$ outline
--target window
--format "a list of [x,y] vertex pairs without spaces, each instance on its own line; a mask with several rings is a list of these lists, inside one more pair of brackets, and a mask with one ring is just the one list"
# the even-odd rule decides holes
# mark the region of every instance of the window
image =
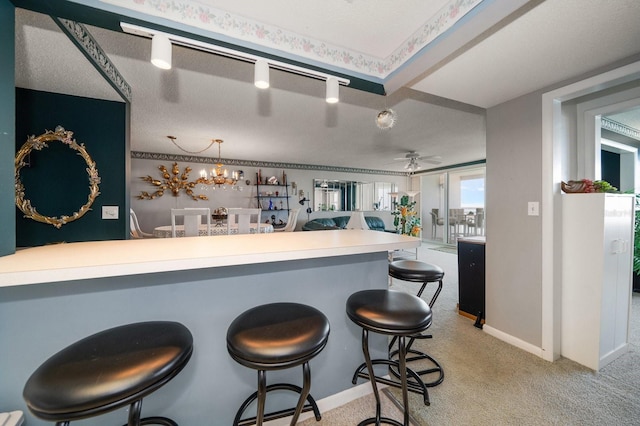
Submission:
[[461,198],[460,203],[460,208],[480,208],[484,207],[484,192],[485,180],[483,176],[478,177],[462,177],[460,181],[460,194]]

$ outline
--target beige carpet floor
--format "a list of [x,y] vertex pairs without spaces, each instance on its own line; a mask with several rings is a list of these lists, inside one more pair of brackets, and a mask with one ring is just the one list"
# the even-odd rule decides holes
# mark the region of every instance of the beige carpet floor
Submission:
[[[424,245],[419,251],[419,259],[443,266],[446,273],[444,288],[434,307],[434,322],[430,330],[434,339],[418,341],[414,345],[440,360],[445,370],[445,381],[440,385],[430,389],[431,406],[422,405],[420,396],[410,394],[410,409],[414,425],[439,425],[640,425],[640,294],[634,292],[629,352],[597,373],[572,361],[565,359],[550,363],[488,335],[473,326],[473,321],[457,315],[457,256],[448,253],[432,250]],[[329,425],[334,426],[353,425],[374,414],[374,402],[370,395],[323,414],[323,421],[306,420],[302,425]],[[383,398],[383,415],[402,420],[394,402],[401,399],[399,390],[390,387],[391,401],[386,394]],[[392,289],[414,293],[417,289],[414,284],[393,280]],[[426,290],[423,298],[428,301],[432,295]]]

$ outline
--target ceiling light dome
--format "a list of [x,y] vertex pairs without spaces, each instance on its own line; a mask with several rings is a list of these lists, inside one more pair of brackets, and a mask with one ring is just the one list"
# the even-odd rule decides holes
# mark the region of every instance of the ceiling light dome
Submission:
[[393,127],[397,121],[397,115],[394,110],[390,109],[384,109],[377,114],[376,119],[376,123],[377,127],[384,130],[389,129]]

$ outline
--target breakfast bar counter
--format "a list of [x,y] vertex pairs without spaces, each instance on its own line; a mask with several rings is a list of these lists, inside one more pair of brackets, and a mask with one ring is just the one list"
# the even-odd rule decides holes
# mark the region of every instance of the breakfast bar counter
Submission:
[[[28,413],[21,394],[26,379],[45,359],[64,347],[97,331],[132,322],[155,320],[179,321],[188,327],[194,336],[194,355],[184,370],[171,382],[144,401],[143,414],[172,417],[180,424],[231,424],[235,412],[246,396],[256,390],[255,373],[234,362],[227,353],[225,337],[227,327],[238,314],[260,304],[276,302],[298,302],[316,307],[329,318],[331,331],[327,347],[311,362],[312,394],[317,400],[332,401],[330,397],[353,388],[350,375],[361,362],[360,331],[345,316],[345,301],[353,293],[362,289],[387,288],[387,253],[392,250],[416,248],[421,242],[416,238],[375,231],[342,230],[330,231],[72,243],[44,246],[20,250],[13,255],[0,257],[0,373],[0,411],[23,410],[29,425],[49,425]],[[108,415],[83,421],[86,425],[117,424],[127,417],[122,408]],[[300,370],[268,373],[266,380],[301,384]],[[286,394],[268,397],[267,409],[291,406]],[[372,356],[385,356],[386,340],[382,335],[372,341]]]

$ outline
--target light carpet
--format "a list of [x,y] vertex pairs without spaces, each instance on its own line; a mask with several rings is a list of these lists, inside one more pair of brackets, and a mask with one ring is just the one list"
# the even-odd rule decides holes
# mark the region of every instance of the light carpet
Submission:
[[457,254],[457,247],[453,246],[437,246],[433,247],[429,247],[430,250],[438,251],[451,254]]
[[[419,251],[419,259],[441,266],[446,271],[443,290],[434,306],[434,323],[430,329],[433,339],[416,341],[414,348],[422,349],[440,361],[446,371],[443,384],[430,389],[431,406],[424,406],[419,395],[410,394],[410,410],[415,424],[420,425],[583,425],[640,425],[640,294],[634,293],[632,310],[633,316],[630,337],[630,352],[610,364],[599,372],[595,372],[572,361],[564,359],[551,363],[499,340],[474,327],[473,321],[457,314],[457,257],[440,251],[428,250],[423,246]],[[321,423],[310,419],[300,424],[305,426],[316,425],[346,426],[356,424],[361,420],[374,414],[373,398],[365,397],[324,414]],[[417,285],[393,279],[391,289],[413,293],[417,292]],[[401,420],[401,416],[385,396],[382,414]],[[399,389],[391,388],[388,393],[400,401],[401,395]],[[428,301],[435,286],[430,286],[422,297]]]

